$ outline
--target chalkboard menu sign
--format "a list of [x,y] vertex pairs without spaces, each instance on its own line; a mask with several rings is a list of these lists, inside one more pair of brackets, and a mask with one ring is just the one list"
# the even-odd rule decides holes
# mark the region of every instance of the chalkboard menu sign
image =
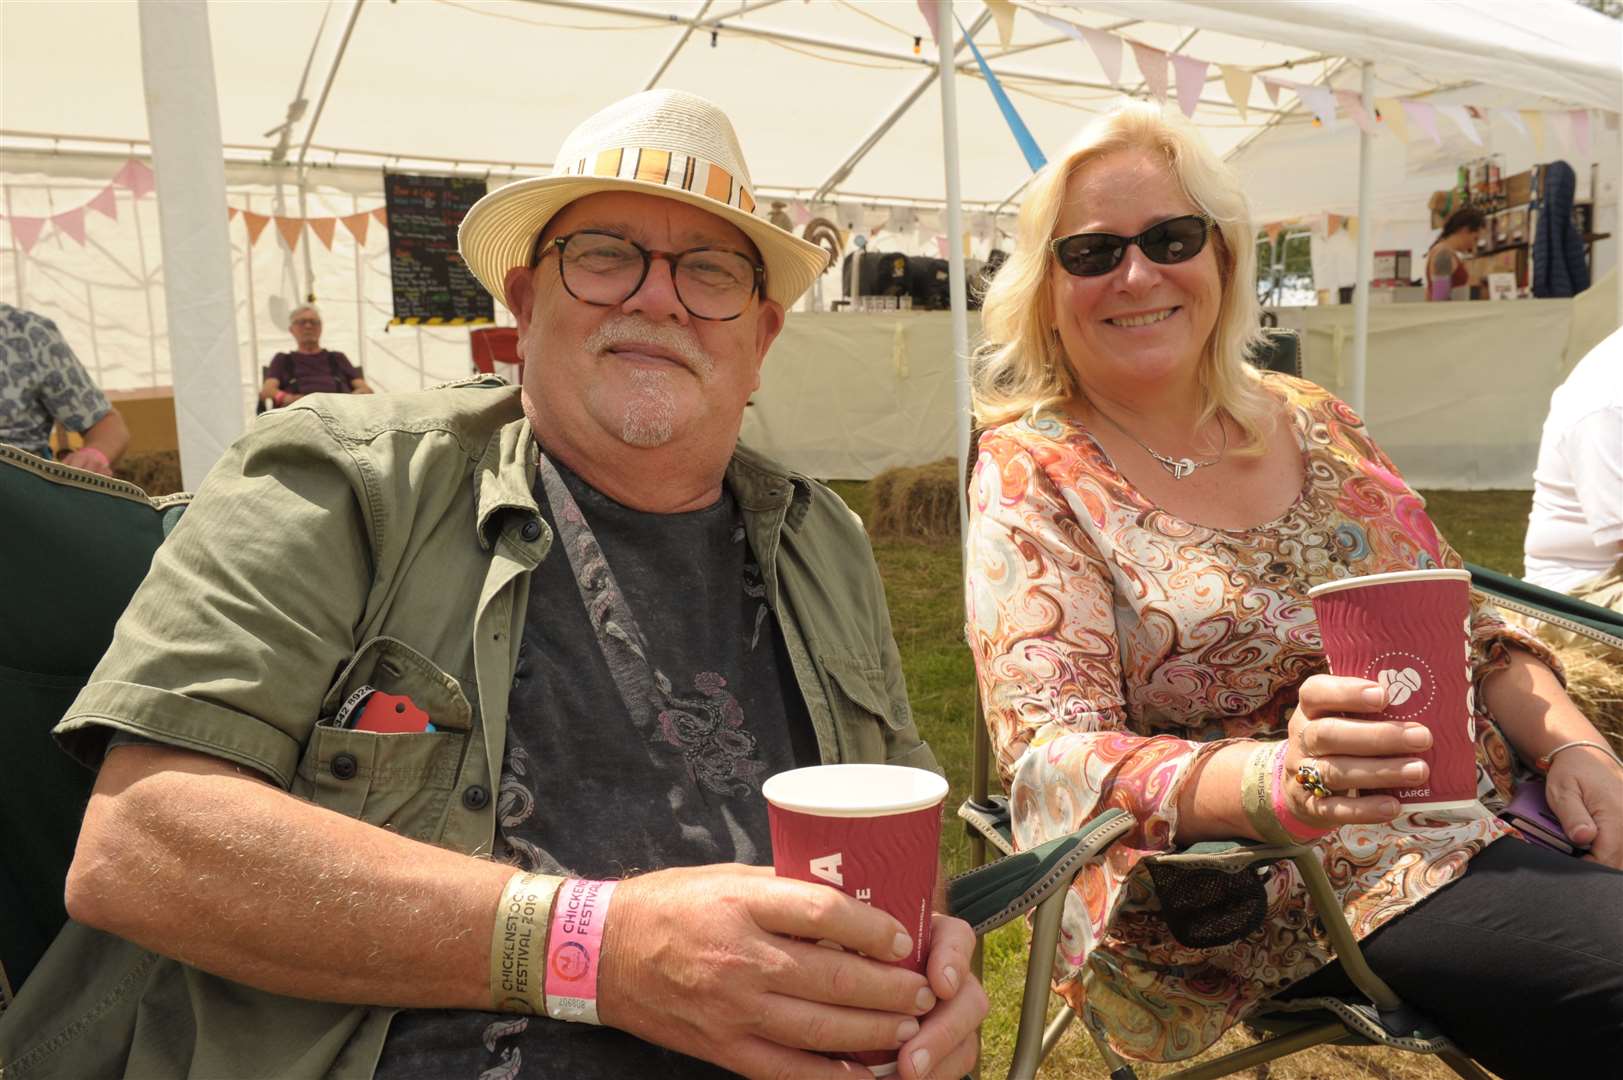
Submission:
[[487,192],[484,179],[384,173],[384,183],[395,323],[461,324],[493,321],[493,300],[465,265],[457,249],[457,228],[470,207]]

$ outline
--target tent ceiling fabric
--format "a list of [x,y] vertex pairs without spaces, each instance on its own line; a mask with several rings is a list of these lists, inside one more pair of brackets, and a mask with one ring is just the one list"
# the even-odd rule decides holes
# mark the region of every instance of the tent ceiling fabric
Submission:
[[[1476,79],[1521,91],[1523,104],[1619,106],[1623,27],[1565,0],[1476,0],[1226,3],[1091,0],[1024,4],[1006,57],[990,22],[976,37],[1038,141],[1052,157],[1091,116],[1117,101],[1091,51],[1036,19],[1036,10],[1172,50],[1198,30],[1185,49],[1198,58],[1259,68],[1321,55],[1380,55],[1380,72],[1405,94]],[[642,88],[683,33],[684,25],[534,0],[525,4],[452,0],[396,4],[375,0],[364,5],[313,141],[319,146],[477,162],[547,163],[572,124],[611,101]],[[734,117],[759,187],[810,193],[864,140],[934,63],[928,30],[913,3],[751,3],[723,0],[631,0],[629,8],[682,19],[721,19],[713,47],[708,27],[691,34],[658,83],[710,96]],[[146,140],[134,3],[97,4],[94,33],[86,33],[80,6],[8,0],[0,66],[0,126],[10,131]],[[339,0],[328,14],[323,4],[210,3],[224,141],[269,150],[316,42],[306,125],[350,5]],[[926,91],[839,185],[837,197],[941,200],[943,193],[938,92]],[[1030,175],[972,63],[959,89],[963,198],[996,205]],[[1252,84],[1250,124],[1240,123],[1214,67],[1196,120],[1215,149],[1227,153],[1262,126],[1275,108],[1260,85]],[[1315,60],[1279,74],[1304,83],[1321,78],[1334,60]],[[806,38],[852,43],[869,51],[859,55],[804,43]],[[798,40],[773,40],[731,31],[731,25],[779,31]],[[978,0],[960,0],[954,7],[966,26],[984,10]],[[311,150],[314,164],[340,160],[329,151]],[[380,166],[383,158],[349,157],[346,163]],[[912,56],[912,35],[924,36],[922,56]],[[1123,79],[1136,86],[1136,66],[1126,63]]]

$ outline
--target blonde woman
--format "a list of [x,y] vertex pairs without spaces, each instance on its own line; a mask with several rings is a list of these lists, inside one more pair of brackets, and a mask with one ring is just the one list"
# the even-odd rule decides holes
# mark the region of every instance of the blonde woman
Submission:
[[[1065,919],[1063,992],[1087,1011],[1126,1056],[1168,1061],[1198,1054],[1265,996],[1335,992],[1347,985],[1292,866],[1273,872],[1260,927],[1227,944],[1181,945],[1150,907],[1136,866],[1144,854],[1212,838],[1292,836],[1318,845],[1349,920],[1376,970],[1477,1059],[1507,1078],[1537,1074],[1550,1045],[1530,1033],[1564,1033],[1561,1050],[1575,1062],[1623,1055],[1623,872],[1623,766],[1565,694],[1548,652],[1479,603],[1470,622],[1481,806],[1453,816],[1400,815],[1394,798],[1356,791],[1413,785],[1427,774],[1415,752],[1430,743],[1423,726],[1358,719],[1384,704],[1378,684],[1327,675],[1306,589],[1345,576],[1461,563],[1350,408],[1310,382],[1255,370],[1245,361],[1258,326],[1252,228],[1239,182],[1182,121],[1138,103],[1104,116],[1034,181],[1020,214],[1016,246],[986,295],[973,406],[982,435],[973,483],[967,570],[969,630],[989,727],[1023,847],[1076,827],[1107,805],[1131,810],[1139,828],[1081,880]],[[1593,852],[1587,862],[1531,846],[1495,818],[1522,769],[1543,758],[1551,801],[1572,838]]]

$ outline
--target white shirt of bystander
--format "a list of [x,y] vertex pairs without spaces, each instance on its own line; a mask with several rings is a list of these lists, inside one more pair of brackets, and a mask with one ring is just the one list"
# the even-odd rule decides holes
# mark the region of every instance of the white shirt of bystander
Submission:
[[1566,593],[1607,572],[1623,554],[1623,330],[1617,330],[1589,352],[1552,395],[1535,469],[1533,502],[1524,545],[1526,581]]

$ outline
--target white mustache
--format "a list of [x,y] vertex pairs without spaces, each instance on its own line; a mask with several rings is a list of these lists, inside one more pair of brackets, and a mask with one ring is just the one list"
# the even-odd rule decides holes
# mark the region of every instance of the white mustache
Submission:
[[708,379],[714,369],[714,363],[698,342],[692,330],[651,322],[628,315],[618,315],[604,322],[588,336],[584,345],[589,352],[600,353],[619,345],[642,343],[656,345],[672,353],[702,379]]

